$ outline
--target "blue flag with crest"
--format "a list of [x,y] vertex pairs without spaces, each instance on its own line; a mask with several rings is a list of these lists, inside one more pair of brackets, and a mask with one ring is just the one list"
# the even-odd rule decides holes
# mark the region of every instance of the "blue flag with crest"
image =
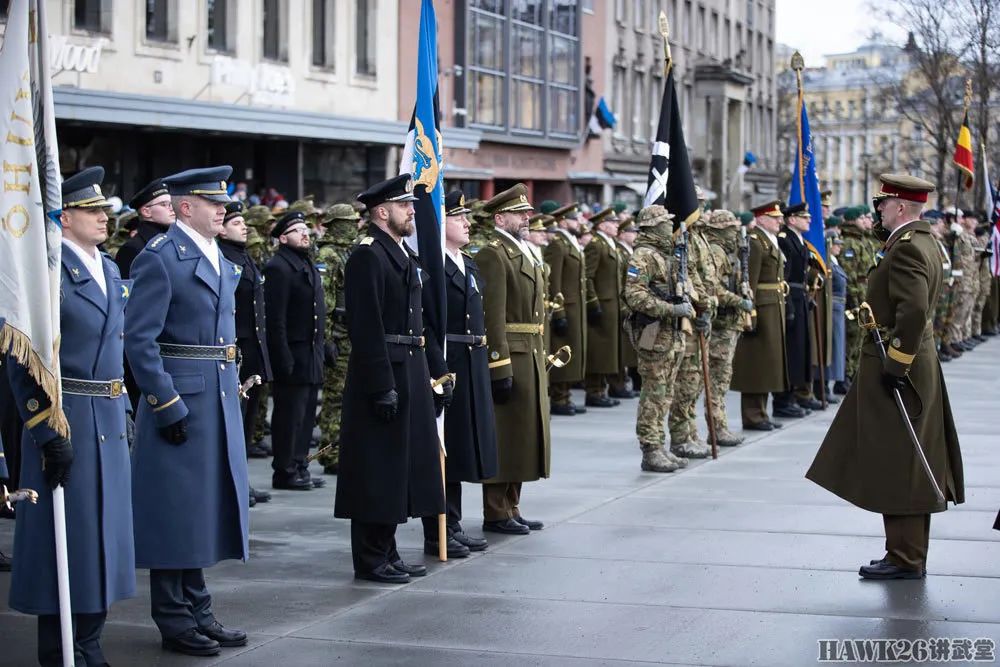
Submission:
[[799,102],[799,120],[796,150],[790,194],[788,203],[790,206],[806,201],[811,219],[810,229],[803,236],[811,245],[813,250],[825,262],[826,258],[825,231],[825,223],[822,212],[821,195],[806,106],[800,95]]

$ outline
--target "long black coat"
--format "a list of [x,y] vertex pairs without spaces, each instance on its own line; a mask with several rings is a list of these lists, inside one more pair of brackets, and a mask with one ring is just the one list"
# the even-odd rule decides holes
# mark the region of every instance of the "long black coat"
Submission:
[[323,380],[324,346],[326,309],[321,277],[315,266],[308,258],[282,244],[264,268],[264,286],[268,352],[275,382],[291,384],[321,384]]
[[236,340],[242,356],[239,376],[241,383],[253,375],[258,375],[263,382],[269,382],[273,379],[267,347],[264,284],[263,274],[249,255],[244,245],[220,239],[219,246],[224,256],[242,269],[235,295],[236,303]]
[[[449,482],[465,481],[477,482],[497,475],[497,448],[487,349],[485,345],[474,346],[464,342],[447,341],[447,365],[434,337],[428,336],[427,355],[433,377],[439,377],[447,372],[453,372],[457,376],[452,403],[445,413],[446,477]],[[483,281],[472,258],[464,255],[465,275],[450,257],[445,259],[448,334],[485,336],[485,320],[482,298]]]
[[784,271],[786,280],[789,284],[789,291],[786,300],[785,316],[786,330],[786,347],[788,378],[791,388],[811,384],[811,347],[809,331],[809,300],[805,288],[809,263],[809,250],[793,231],[787,228],[778,234],[779,246],[785,257]]
[[[386,335],[422,336],[423,332],[421,276],[417,261],[387,234],[372,224],[369,233],[350,255],[345,268],[345,304],[351,349],[342,403],[340,464],[334,516],[384,524],[403,523],[410,517],[434,516],[445,511],[437,434],[428,365],[423,348],[385,342]],[[388,424],[377,419],[373,413],[372,398],[394,388],[399,396],[398,413]]]

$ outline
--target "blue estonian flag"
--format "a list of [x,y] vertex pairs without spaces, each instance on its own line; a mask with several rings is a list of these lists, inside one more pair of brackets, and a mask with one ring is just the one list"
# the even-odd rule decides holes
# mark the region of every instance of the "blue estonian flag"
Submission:
[[806,201],[811,218],[810,229],[804,235],[805,239],[810,243],[814,252],[825,262],[826,258],[825,234],[825,225],[822,212],[820,188],[811,138],[807,109],[800,94],[799,101],[799,120],[797,142],[789,202],[790,206]]
[[446,302],[444,262],[444,228],[443,146],[440,130],[440,116],[438,94],[438,65],[436,19],[432,0],[422,0],[417,59],[417,88],[415,105],[400,165],[400,173],[410,173],[413,177],[415,201],[415,237],[407,238],[407,243],[418,252],[421,266],[425,272],[424,291],[430,290],[432,308],[424,310],[425,322],[435,334],[442,350],[446,329]]

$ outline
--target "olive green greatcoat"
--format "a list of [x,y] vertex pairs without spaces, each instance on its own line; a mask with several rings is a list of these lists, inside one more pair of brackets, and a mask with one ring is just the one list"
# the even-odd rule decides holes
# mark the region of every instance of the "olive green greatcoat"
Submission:
[[[633,251],[632,249],[619,242],[618,241],[617,247],[621,272],[620,283],[622,287],[620,302],[620,309],[622,324],[624,326],[625,309],[623,289],[625,284],[626,274]],[[637,352],[631,341],[627,335],[622,335],[622,328],[620,328],[619,335],[621,350],[621,362],[623,368],[634,368],[638,366],[638,361]]]
[[785,302],[783,291],[774,287],[783,282],[784,260],[780,249],[759,229],[748,234],[749,250],[748,270],[750,286],[753,291],[755,310],[752,314],[754,326],[753,332],[745,332],[738,342],[733,361],[733,374],[730,387],[734,391],[756,394],[785,391],[788,387],[785,333]]
[[575,383],[583,380],[585,371],[587,332],[586,312],[584,306],[586,299],[586,276],[583,250],[569,237],[567,232],[561,230],[552,236],[544,252],[545,260],[551,271],[549,282],[549,301],[558,301],[557,295],[561,294],[563,306],[553,311],[553,319],[566,318],[570,328],[565,336],[558,335],[553,330],[550,351],[554,352],[566,344],[572,351],[571,361],[563,367],[551,369],[549,381]]
[[602,314],[598,323],[588,325],[586,369],[587,374],[606,374],[617,375],[623,367],[621,356],[621,324],[620,301],[622,282],[622,271],[616,242],[598,231],[585,248],[587,310],[592,310],[599,304]]
[[[505,234],[497,232],[492,240],[478,252],[475,259],[483,281],[483,300],[491,381],[513,377],[512,394],[507,402],[494,405],[498,450],[498,475],[486,481],[492,483],[533,481],[550,475],[550,449],[548,380],[545,369],[546,351],[543,344],[542,328],[545,321],[544,298],[545,294],[543,267],[522,252],[521,247]],[[536,326],[536,333],[526,333],[522,330]]]
[[[807,276],[807,282],[810,287],[809,293],[816,303],[815,310],[811,310],[809,314],[809,331],[811,351],[811,363],[814,368],[812,377],[814,381],[819,381],[819,375],[816,370],[819,351],[817,341],[821,342],[824,355],[824,371],[832,362],[832,352],[833,325],[832,316],[832,280],[829,269],[819,256],[812,244],[808,244],[810,251],[810,258]],[[816,330],[816,315],[817,311],[819,315],[820,327],[823,333],[817,339]],[[812,288],[818,285],[818,289]]]
[[[942,282],[942,262],[928,223],[917,220],[890,239],[882,259],[868,276],[867,301],[887,343],[888,359],[883,363],[869,333],[862,347],[858,373],[805,477],[863,509],[889,515],[923,514],[947,510],[947,499],[957,504],[964,501],[963,468],[958,439],[934,343],[931,323]],[[883,385],[883,371],[899,377],[908,374],[908,385],[902,392],[912,425],[946,501],[938,502],[916,454],[891,393]]]

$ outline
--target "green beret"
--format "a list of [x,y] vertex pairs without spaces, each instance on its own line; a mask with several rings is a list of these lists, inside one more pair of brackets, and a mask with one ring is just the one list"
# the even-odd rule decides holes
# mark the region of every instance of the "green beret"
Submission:
[[855,221],[859,218],[861,214],[861,210],[857,207],[849,207],[845,212],[844,210],[843,219],[846,222],[851,222]]
[[744,211],[739,213],[738,217],[742,225],[746,225],[754,220],[754,216],[752,212],[748,211]]
[[616,214],[620,214],[627,209],[627,204],[623,202],[619,201],[615,201],[612,206]]
[[560,208],[560,204],[553,200],[545,200],[540,204],[538,209],[540,213],[550,215],[552,214],[552,212]]
[[836,216],[831,216],[825,219],[825,228],[831,228],[839,226],[841,223],[841,219]]

